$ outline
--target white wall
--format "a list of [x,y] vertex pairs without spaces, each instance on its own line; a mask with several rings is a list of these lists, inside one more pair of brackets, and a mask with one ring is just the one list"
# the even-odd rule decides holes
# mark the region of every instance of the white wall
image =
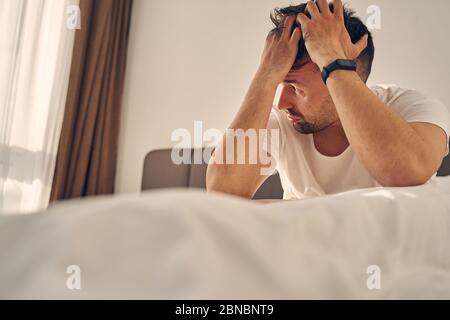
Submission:
[[[176,145],[170,140],[172,131],[178,128],[186,128],[192,131],[194,120],[203,120],[205,128],[225,129],[238,109],[258,64],[266,35],[270,28],[269,12],[275,7],[298,2],[267,0],[135,0],[129,50],[128,67],[124,98],[116,188],[118,193],[139,191],[144,157],[149,151]],[[373,4],[380,6],[382,11],[382,30],[373,32],[375,40],[376,54],[373,72],[369,83],[393,83],[406,87],[418,89],[440,99],[450,107],[450,68],[446,65],[450,52],[450,20],[447,16],[450,11],[450,0],[435,0],[428,2],[420,0],[378,0],[374,2],[366,0],[347,1],[363,20],[367,20],[366,8]]]

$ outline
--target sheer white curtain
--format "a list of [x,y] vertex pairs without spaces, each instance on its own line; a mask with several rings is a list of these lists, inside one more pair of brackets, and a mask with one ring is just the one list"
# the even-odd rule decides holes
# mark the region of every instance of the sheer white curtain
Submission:
[[78,0],[0,0],[0,37],[1,41],[0,52],[0,212],[24,213],[44,209],[48,204],[67,90],[75,31],[68,28],[66,22],[70,17],[66,11],[69,6],[78,4]]

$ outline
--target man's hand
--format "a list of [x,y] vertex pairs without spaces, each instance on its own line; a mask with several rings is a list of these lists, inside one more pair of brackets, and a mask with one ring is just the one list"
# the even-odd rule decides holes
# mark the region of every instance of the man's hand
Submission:
[[334,8],[334,12],[330,11],[327,0],[317,0],[317,4],[313,1],[308,1],[307,9],[311,16],[311,19],[301,12],[298,16],[297,19],[301,26],[306,48],[310,56],[311,60],[319,66],[320,70],[337,59],[356,59],[367,46],[368,35],[363,36],[356,44],[352,43],[350,36],[344,25],[343,5],[341,0],[333,0]]
[[296,16],[288,16],[284,18],[282,32],[278,33],[271,33],[267,36],[265,48],[263,52],[259,69],[259,72],[266,75],[270,75],[270,79],[277,85],[283,81],[293,65],[298,51],[298,44],[301,38],[301,33],[300,28],[296,27],[291,36],[291,31],[296,19]]

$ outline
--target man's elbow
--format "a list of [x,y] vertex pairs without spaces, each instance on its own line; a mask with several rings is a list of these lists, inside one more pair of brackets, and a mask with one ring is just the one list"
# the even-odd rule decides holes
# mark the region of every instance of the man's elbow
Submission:
[[426,168],[421,168],[416,170],[396,170],[385,175],[381,178],[379,182],[381,186],[386,187],[410,187],[423,185],[427,183],[431,179],[435,172]]
[[228,194],[248,199],[253,199],[253,192],[244,190],[240,183],[236,181],[231,181],[230,176],[229,176],[219,168],[217,164],[209,164],[207,169],[206,180],[206,188],[207,192],[215,192]]
[[218,174],[214,172],[214,169],[210,169],[209,165],[208,168],[206,178],[206,188],[207,192],[225,192],[223,186],[223,185],[218,178]]
[[220,186],[218,177],[217,168],[215,168],[215,165],[210,163],[207,168],[206,175],[206,188],[207,192],[220,192]]

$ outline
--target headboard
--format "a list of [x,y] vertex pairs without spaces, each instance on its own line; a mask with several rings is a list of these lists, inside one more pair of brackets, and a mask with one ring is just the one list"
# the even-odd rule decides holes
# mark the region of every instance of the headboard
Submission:
[[[141,189],[145,190],[167,188],[206,188],[206,175],[207,163],[203,162],[200,164],[185,164],[177,165],[172,162],[171,157],[172,149],[163,149],[149,152],[146,156],[144,162],[144,166]],[[283,193],[279,175],[275,174],[267,179],[257,192],[254,199],[282,199]],[[444,159],[441,167],[438,172],[438,176],[450,176],[450,155]],[[183,150],[177,150],[174,152],[186,152],[190,159],[194,159],[195,149],[185,149]]]
[[[144,166],[141,189],[145,190],[167,188],[197,188],[206,189],[206,177],[207,163],[203,162],[200,164],[183,164],[177,165],[173,163],[171,157],[172,149],[163,149],[149,152],[146,156],[144,162]],[[259,189],[253,199],[283,199],[283,191],[280,180],[279,175],[275,174],[268,178]],[[175,152],[186,152],[190,159],[194,159],[195,149],[185,149],[183,150],[175,150]]]

